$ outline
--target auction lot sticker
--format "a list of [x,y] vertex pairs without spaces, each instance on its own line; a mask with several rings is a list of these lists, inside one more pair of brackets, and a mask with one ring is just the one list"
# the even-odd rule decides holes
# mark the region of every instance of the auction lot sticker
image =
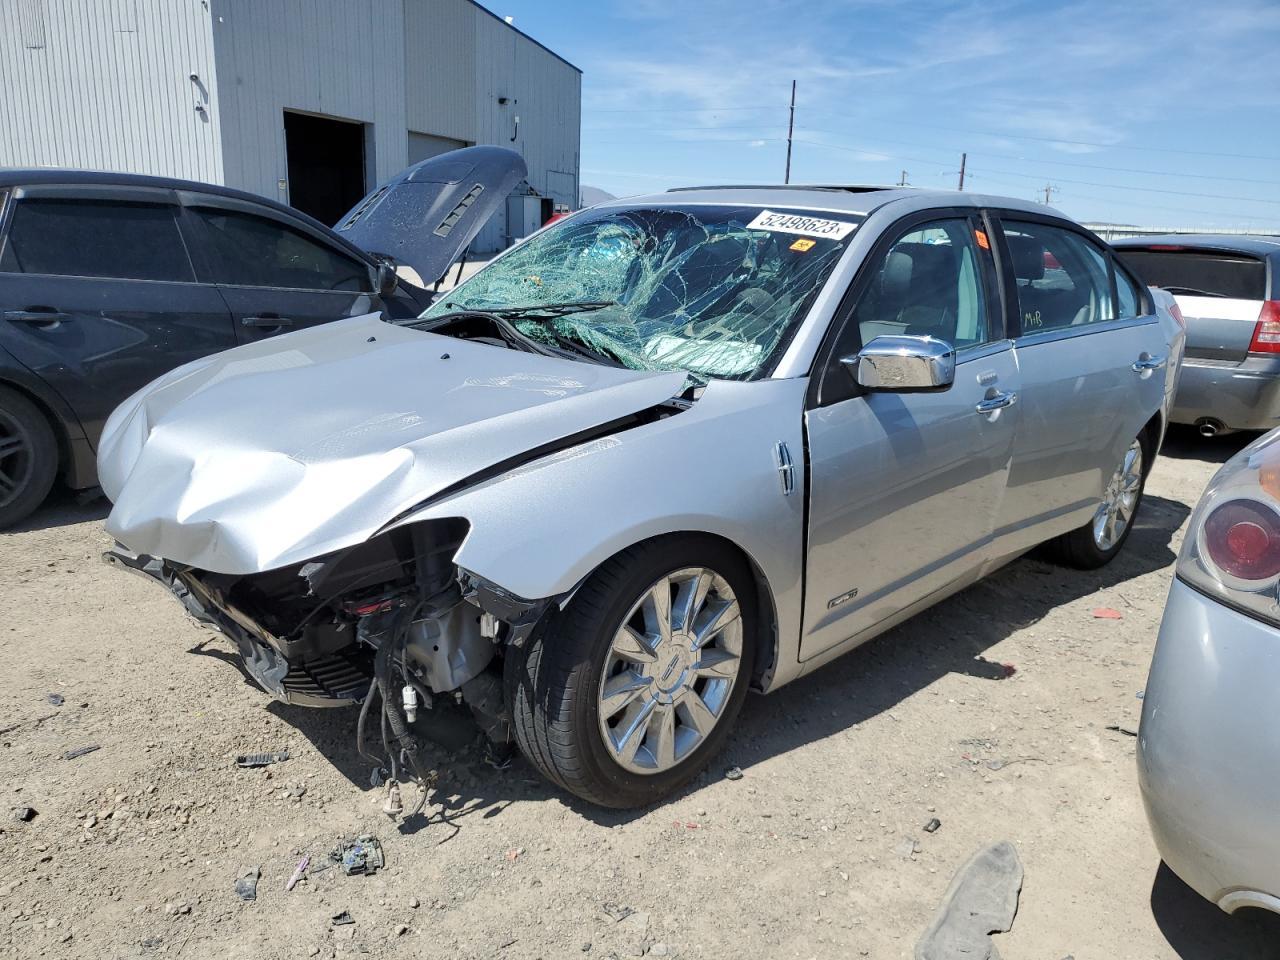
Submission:
[[747,227],[748,230],[761,230],[841,240],[850,234],[856,228],[856,224],[840,221],[817,218],[809,216],[774,212],[764,209]]

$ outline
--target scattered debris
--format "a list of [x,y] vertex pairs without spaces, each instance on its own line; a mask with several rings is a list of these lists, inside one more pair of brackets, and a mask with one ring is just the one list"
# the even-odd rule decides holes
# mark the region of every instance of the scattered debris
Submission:
[[928,833],[934,833],[941,827],[941,821],[936,817],[931,819],[923,826],[923,830]]
[[388,779],[386,783],[385,798],[382,808],[382,812],[393,819],[399,818],[403,813],[404,808],[399,783],[393,779]]
[[918,840],[910,837],[904,837],[900,843],[895,846],[893,852],[900,857],[904,859],[909,859],[921,851],[921,846]]
[[1145,694],[1145,690],[1140,690],[1136,692],[1136,698],[1143,701]]
[[406,924],[398,924],[395,928],[395,936],[403,936],[408,932],[409,928]]
[[20,822],[31,822],[39,813],[32,807],[28,806],[24,806],[14,809],[14,815],[15,819]]
[[1123,619],[1123,614],[1118,610],[1108,607],[1095,608],[1092,612],[1093,619],[1105,619],[1118,620]]
[[1023,869],[1014,846],[1006,840],[977,852],[956,874],[931,924],[917,943],[914,954],[915,960],[950,960],[958,956],[971,960],[993,960],[998,957],[990,934],[1010,930],[1017,911],[1019,894],[1023,880]]
[[100,749],[100,745],[94,744],[66,751],[63,755],[63,760],[71,760],[94,752]]
[[343,841],[329,855],[330,864],[340,866],[346,875],[372,875],[385,865],[384,853],[379,840],[371,835],[361,835],[350,841]]
[[255,901],[257,894],[257,886],[260,875],[260,869],[257,865],[250,868],[246,868],[235,882],[234,886],[235,892],[242,901]]
[[505,949],[513,945],[518,942],[518,938],[511,938],[499,944],[499,949]]
[[604,902],[601,906],[602,911],[616,923],[624,920],[628,917],[635,913],[634,909],[627,906],[620,905],[612,902]]
[[345,909],[340,912],[332,916],[330,921],[332,926],[336,927],[339,926],[350,925],[355,923],[354,919],[348,910]]
[[986,761],[986,765],[990,770],[997,771],[1014,764],[1025,762],[1036,762],[1047,763],[1047,761],[1039,757],[1020,757],[1009,760],[999,759],[994,759]]
[[420,905],[420,901],[415,896],[408,901],[408,906],[412,909],[418,909]]
[[727,769],[724,775],[725,779],[732,781],[737,781],[742,779],[744,774],[740,767],[735,765]]
[[65,701],[63,695],[56,693],[49,693],[46,698],[49,703],[54,706],[62,706]]
[[304,877],[308,866],[310,862],[310,856],[303,856],[287,882],[285,887],[286,891],[291,891]]
[[512,848],[506,851],[505,855],[505,859],[510,862],[516,862],[519,857],[525,852],[523,847],[518,848]]
[[236,761],[238,767],[245,768],[253,768],[262,767],[291,759],[288,750],[282,750],[278,752],[257,753],[237,756]]
[[700,824],[692,821],[685,821],[675,820],[672,825],[677,829],[695,830],[700,828]]
[[1138,736],[1138,730],[1119,724],[1106,725],[1107,730],[1118,732],[1130,736],[1134,737]]

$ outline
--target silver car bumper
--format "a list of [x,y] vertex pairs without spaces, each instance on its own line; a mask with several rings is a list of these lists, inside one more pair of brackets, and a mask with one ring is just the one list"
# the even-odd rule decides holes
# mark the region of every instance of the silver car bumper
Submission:
[[1252,430],[1269,430],[1280,425],[1280,357],[1264,357],[1250,356],[1238,364],[1190,358],[1183,359],[1180,380],[1170,419],[1175,423],[1194,424],[1206,418],[1220,421],[1229,429]]
[[1228,912],[1248,905],[1280,912],[1280,832],[1275,829],[1280,796],[1280,629],[1234,611],[1175,579],[1168,598],[1144,699],[1138,742],[1139,783],[1157,848],[1170,868],[1193,889]]

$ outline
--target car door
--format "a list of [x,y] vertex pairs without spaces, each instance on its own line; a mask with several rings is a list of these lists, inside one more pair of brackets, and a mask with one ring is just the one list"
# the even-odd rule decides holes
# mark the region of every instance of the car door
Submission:
[[[925,603],[982,566],[1000,506],[1019,418],[1019,375],[1010,342],[1004,337],[999,291],[986,230],[972,210],[930,211],[899,223],[872,251],[846,298],[847,314],[816,380],[805,419],[811,473],[802,660],[861,635],[867,637],[903,611]],[[872,391],[858,387],[842,359],[880,335],[932,336],[956,347],[955,380],[945,388],[927,392]]]
[[242,343],[346,317],[381,312],[383,305],[375,290],[376,272],[371,263],[348,253],[302,221],[267,206],[236,197],[183,191],[179,193],[189,225],[199,239],[201,271],[216,285],[229,307],[238,340]]
[[91,445],[95,445],[106,418],[120,401],[158,376],[190,360],[236,345],[228,309],[215,287],[198,282],[178,220],[179,209],[173,192],[162,188],[69,184],[22,187],[12,192],[0,260],[0,345],[42,380],[75,412]]
[[1167,360],[1167,345],[1148,296],[1122,274],[1124,297],[1116,294],[1115,256],[1105,246],[1066,220],[1008,211],[999,218],[998,243],[1004,259],[1008,301],[1014,305],[1014,344],[1022,380],[1022,426],[1016,443],[1000,528],[1002,551],[1017,552],[1088,522],[1099,504],[1105,487],[1132,442],[1161,405],[1164,377],[1155,373]]

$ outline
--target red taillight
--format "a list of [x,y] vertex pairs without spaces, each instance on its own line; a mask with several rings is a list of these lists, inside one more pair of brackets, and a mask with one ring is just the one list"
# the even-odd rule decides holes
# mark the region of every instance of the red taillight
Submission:
[[1169,310],[1171,314],[1183,331],[1187,328],[1185,319],[1176,301],[1169,306]]
[[1220,570],[1237,579],[1249,581],[1265,581],[1280,575],[1280,518],[1272,509],[1253,501],[1237,498],[1214,509],[1205,520],[1202,535],[1202,542],[1209,557]]
[[1255,353],[1276,354],[1280,353],[1280,301],[1274,300],[1264,301],[1249,347],[1249,353]]

